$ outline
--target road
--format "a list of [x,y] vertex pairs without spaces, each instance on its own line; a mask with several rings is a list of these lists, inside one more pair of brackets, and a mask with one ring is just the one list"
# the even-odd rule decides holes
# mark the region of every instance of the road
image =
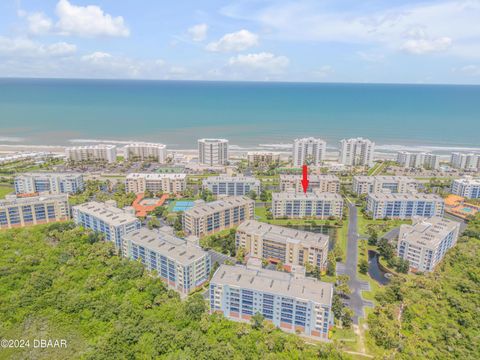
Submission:
[[370,286],[368,282],[357,279],[358,251],[358,235],[357,212],[355,205],[348,203],[349,211],[349,221],[347,247],[347,255],[345,264],[341,263],[337,263],[337,274],[347,274],[350,278],[348,284],[352,292],[347,301],[347,305],[353,310],[354,314],[353,320],[354,324],[359,324],[359,318],[364,316],[364,307],[366,306],[373,307],[373,303],[362,298],[361,293],[362,290],[370,291]]

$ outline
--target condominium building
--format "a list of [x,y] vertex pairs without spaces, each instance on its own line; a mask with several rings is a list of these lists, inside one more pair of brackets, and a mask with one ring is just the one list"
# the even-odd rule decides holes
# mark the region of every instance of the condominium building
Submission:
[[343,210],[343,197],[337,193],[311,192],[304,193],[302,192],[281,192],[281,193],[272,193],[272,214],[274,218],[307,218],[326,219],[332,217],[341,218]]
[[236,235],[236,248],[242,247],[248,255],[257,258],[263,258],[277,262],[279,261],[286,265],[296,265],[305,266],[307,263],[313,266],[318,266],[321,270],[325,270],[327,265],[327,260],[329,240],[328,235],[298,230],[264,223],[254,220],[249,220],[244,222],[237,228]]
[[136,161],[134,160],[148,161],[152,161],[161,163],[165,163],[167,155],[166,145],[162,144],[154,143],[133,143],[125,146],[124,150],[124,154],[125,160],[129,160]]
[[222,165],[226,165],[228,161],[228,140],[224,139],[198,139],[198,160],[199,164],[207,165],[211,166]]
[[376,192],[405,193],[410,192],[414,192],[416,189],[417,181],[412,178],[404,176],[354,176],[352,180],[352,191],[358,195]]
[[411,271],[427,272],[433,271],[435,267],[443,258],[448,249],[452,248],[456,243],[459,235],[460,223],[458,222],[435,216],[427,219],[415,218],[412,225],[401,225],[397,247],[398,256],[409,261]]
[[309,138],[294,139],[292,158],[293,156],[293,166],[299,167],[305,164],[309,164],[315,166],[321,165],[325,158],[326,154],[326,142],[323,140],[318,138],[308,137]]
[[70,217],[70,208],[68,202],[68,195],[63,194],[57,195],[46,195],[23,197],[18,197],[14,195],[7,195],[5,199],[0,200],[0,229],[6,229],[47,223],[68,220]]
[[221,265],[215,273],[210,282],[210,313],[221,313],[230,320],[249,322],[252,316],[258,313],[262,315],[265,319],[286,332],[297,332],[323,340],[327,340],[330,329],[333,325],[333,315],[332,308],[333,288],[332,284],[288,273],[247,266],[239,266]]
[[151,271],[156,271],[159,277],[170,287],[176,290],[182,294],[186,295],[200,287],[209,279],[211,264],[210,255],[199,246],[189,243],[184,239],[179,238],[165,231],[159,230],[156,231],[143,228],[124,235],[124,240],[128,245],[128,256],[134,260],[139,260]]
[[470,170],[472,171],[480,169],[480,154],[470,153],[463,153],[455,152],[451,154],[451,158],[450,162],[452,167],[462,170]]
[[117,154],[116,147],[115,145],[103,144],[98,145],[67,147],[65,150],[67,159],[73,162],[88,161],[105,161],[111,163],[115,162]]
[[222,176],[209,177],[205,178],[202,183],[202,187],[211,191],[215,195],[220,195],[237,196],[248,195],[250,191],[254,191],[256,194],[260,194],[261,185],[260,180],[253,177],[241,176],[230,176],[220,175]]
[[185,190],[187,185],[186,174],[172,173],[129,173],[126,178],[126,191],[135,193],[135,194],[148,192],[157,193],[162,192],[172,194],[181,192]]
[[253,151],[255,152],[249,152],[247,153],[248,165],[251,166],[266,166],[278,164],[280,161],[280,154],[272,152]]
[[480,178],[466,177],[460,179],[455,179],[453,182],[451,191],[453,194],[468,198],[475,199],[480,198]]
[[73,219],[76,224],[100,233],[104,234],[105,240],[113,242],[116,248],[125,256],[128,254],[127,244],[122,237],[128,233],[140,229],[141,225],[140,221],[131,213],[125,210],[117,208],[114,200],[103,203],[92,201],[78,205],[73,206]]
[[59,194],[67,193],[70,194],[74,194],[84,190],[84,182],[82,174],[74,173],[42,173],[24,173],[15,177],[14,184],[16,194],[42,193]]
[[359,138],[344,139],[340,141],[340,155],[339,162],[345,165],[350,166],[372,166],[373,164],[375,143],[367,139],[359,137]]
[[253,200],[244,196],[238,196],[234,197],[229,197],[212,202],[198,204],[184,212],[184,229],[187,235],[193,235],[199,237],[207,235],[236,226],[245,221],[253,218],[255,204]]
[[403,151],[399,151],[397,154],[397,163],[401,166],[408,168],[423,168],[435,170],[439,168],[440,164],[440,156],[432,153],[416,153]]
[[382,219],[386,218],[395,219],[410,219],[415,216],[429,217],[436,216],[442,216],[444,212],[444,201],[442,197],[434,194],[416,193],[399,193],[393,194],[377,192],[375,193],[369,193],[367,197],[367,204],[366,211],[375,219]]
[[[317,175],[313,174],[308,176],[309,184],[307,190],[309,192],[315,191],[324,192],[336,193],[340,192],[340,180],[337,176],[333,175]],[[286,191],[289,189],[293,189],[298,192],[303,191],[302,184],[302,175],[280,175],[280,191]]]

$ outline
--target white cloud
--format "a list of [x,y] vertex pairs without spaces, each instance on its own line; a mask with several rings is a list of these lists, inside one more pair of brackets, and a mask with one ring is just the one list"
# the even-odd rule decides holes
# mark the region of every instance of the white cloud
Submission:
[[247,30],[243,29],[233,33],[228,33],[218,40],[219,41],[209,43],[206,48],[207,50],[215,52],[221,52],[242,51],[252,47],[258,45],[258,35],[255,34]]
[[40,57],[51,56],[56,57],[69,56],[76,52],[76,45],[63,42],[48,44],[39,43],[27,38],[11,38],[0,36],[0,54],[5,56],[18,57]]
[[275,56],[274,54],[265,52],[248,54],[245,55],[241,54],[236,56],[229,59],[229,65],[231,66],[238,67],[250,70],[258,71],[258,70],[273,74],[282,72],[288,66],[290,61],[287,57],[283,56]]
[[23,13],[27,20],[28,24],[29,32],[36,35],[48,33],[53,27],[53,23],[51,19],[47,17],[44,13],[40,12],[33,13],[27,14],[23,12]]
[[112,55],[108,53],[98,51],[81,57],[82,60],[85,61],[93,63],[98,63],[104,61],[105,59],[109,59],[112,58]]
[[131,33],[125,24],[122,16],[113,17],[109,14],[107,14],[98,6],[93,5],[81,6],[72,5],[68,0],[59,0],[56,7],[56,13],[59,19],[55,26],[61,34],[68,35],[72,35],[88,37],[99,36],[127,37]]
[[193,41],[200,42],[206,39],[208,29],[208,25],[203,23],[204,24],[198,24],[193,26],[188,29],[188,33],[189,33]]
[[467,75],[474,76],[480,76],[480,66],[474,65],[470,64],[472,65],[466,65],[458,69],[455,68],[451,70],[454,72],[459,72]]
[[436,52],[446,51],[451,47],[452,43],[451,38],[447,37],[440,37],[442,38],[432,39],[423,38],[415,39],[409,39],[404,42],[402,49],[407,52],[412,54],[419,55]]
[[318,70],[314,71],[312,75],[317,78],[325,78],[333,74],[334,72],[334,70],[332,66],[328,65],[321,66]]

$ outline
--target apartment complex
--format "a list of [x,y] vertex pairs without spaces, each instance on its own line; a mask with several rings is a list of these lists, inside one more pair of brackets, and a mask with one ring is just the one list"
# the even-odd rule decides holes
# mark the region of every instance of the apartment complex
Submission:
[[307,263],[313,266],[318,266],[321,270],[325,270],[327,265],[327,260],[329,240],[328,235],[298,230],[264,223],[254,220],[249,220],[244,222],[237,228],[236,237],[236,248],[243,247],[249,256],[257,258],[264,258],[275,262],[279,261],[286,265],[296,265],[305,266]]
[[227,197],[223,199],[212,202],[198,204],[184,212],[184,229],[186,234],[200,237],[239,225],[241,223],[254,217],[254,210],[255,204],[253,200],[244,196],[238,196],[234,197]]
[[105,240],[113,242],[116,248],[125,256],[128,254],[127,244],[123,238],[127,233],[140,229],[141,225],[140,221],[131,213],[125,210],[117,208],[114,200],[103,203],[92,201],[78,205],[73,206],[73,219],[76,224],[100,233],[104,234]]
[[460,179],[455,179],[453,182],[451,191],[453,194],[468,198],[475,199],[480,198],[480,178],[466,177]]
[[432,153],[418,153],[402,151],[398,151],[397,154],[397,158],[396,160],[399,165],[408,168],[422,168],[435,170],[440,167],[440,156]]
[[343,209],[343,200],[342,196],[336,193],[331,193],[313,192],[309,193],[297,192],[272,193],[272,214],[274,218],[306,218],[326,219],[331,217],[340,218],[342,217]]
[[187,185],[186,174],[170,173],[129,173],[126,178],[126,191],[135,193],[135,194],[148,192],[157,193],[162,192],[172,194],[181,192],[185,190]]
[[350,166],[372,166],[373,164],[375,143],[367,139],[359,137],[359,138],[344,139],[340,141],[340,155],[339,162],[345,165]]
[[332,300],[333,294],[333,285],[311,278],[307,278],[289,273],[275,271],[252,267],[221,265],[215,273],[210,282],[210,313],[219,312],[231,320],[249,322],[252,316],[259,312],[268,321],[283,330],[289,332],[297,332],[323,340],[327,340],[330,328],[333,324]]
[[480,169],[480,154],[470,153],[463,153],[455,152],[451,154],[451,158],[450,163],[452,167],[462,170],[467,170],[474,171]]
[[359,195],[375,192],[406,193],[415,191],[417,183],[415,179],[404,176],[354,176],[352,180],[352,188],[353,192]]
[[103,144],[98,145],[82,146],[72,147],[68,147],[65,149],[67,160],[74,162],[89,161],[105,161],[111,163],[116,162],[117,150],[115,145]]
[[305,164],[308,164],[313,166],[317,166],[321,165],[325,158],[326,154],[326,142],[321,139],[311,137],[294,140],[292,156],[293,160],[293,166],[299,167]]
[[222,176],[209,177],[205,178],[202,183],[203,188],[211,191],[215,195],[237,196],[248,195],[250,191],[254,191],[256,194],[260,194],[261,185],[260,180],[253,177],[241,176],[230,176],[220,175]]
[[411,271],[427,272],[433,271],[435,267],[443,258],[448,249],[452,248],[456,243],[459,235],[460,223],[458,222],[435,216],[427,219],[415,218],[412,225],[401,225],[397,247],[398,256],[409,261]]
[[84,190],[84,182],[82,174],[74,173],[42,173],[24,173],[15,177],[14,184],[16,194],[44,193],[57,194],[74,194]]
[[444,212],[444,201],[442,197],[434,194],[416,193],[399,193],[393,194],[377,192],[375,193],[369,193],[367,197],[367,212],[375,219],[382,219],[386,218],[395,219],[410,219],[415,216],[427,217],[438,216],[442,216]]
[[[324,192],[336,193],[340,192],[340,180],[337,176],[333,175],[317,175],[313,174],[308,176],[309,184],[306,192],[311,192],[315,191]],[[294,189],[295,191],[299,192],[303,191],[302,184],[301,185],[302,175],[280,175],[280,191],[286,191],[290,189]]]
[[198,160],[199,164],[207,165],[209,166],[226,165],[228,161],[228,140],[224,139],[198,139]]
[[248,152],[247,155],[248,165],[251,166],[261,166],[265,167],[266,166],[278,164],[280,161],[280,154],[272,152],[253,151],[255,152]]
[[154,143],[133,143],[125,146],[124,149],[124,154],[125,160],[129,160],[136,161],[134,160],[148,161],[152,161],[161,163],[165,163],[167,155],[166,145],[162,144]]
[[0,229],[5,229],[28,226],[67,220],[70,218],[70,208],[68,202],[68,195],[63,194],[57,195],[46,195],[23,197],[18,197],[14,195],[7,195],[5,199],[0,200]]
[[143,228],[124,235],[124,240],[128,245],[128,256],[134,260],[139,260],[151,271],[156,271],[161,279],[170,287],[176,290],[182,294],[187,295],[208,281],[211,265],[210,255],[199,246],[189,243],[185,240],[177,237],[168,232],[160,230],[155,231]]

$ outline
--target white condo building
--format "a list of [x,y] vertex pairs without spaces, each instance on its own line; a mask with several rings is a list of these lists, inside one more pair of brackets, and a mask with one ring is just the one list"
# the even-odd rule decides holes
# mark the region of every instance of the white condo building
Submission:
[[[336,193],[340,192],[340,180],[337,176],[329,174],[325,174],[319,175],[312,174],[308,176],[309,184],[306,192],[311,192],[315,191],[324,192]],[[280,177],[280,191],[286,191],[290,189],[294,189],[297,193],[303,191],[302,184],[301,185],[302,175],[286,175],[282,174]]]
[[419,218],[415,218],[412,225],[408,225],[404,224],[400,226],[399,237],[397,247],[398,256],[409,261],[411,271],[426,272],[433,271],[435,267],[443,258],[448,249],[452,248],[456,243],[459,235],[460,223],[458,222],[435,216],[427,219]]
[[150,191],[155,194],[160,192],[172,194],[179,193],[185,190],[187,185],[186,174],[172,173],[129,173],[126,178],[126,192],[132,192],[136,194],[143,193]]
[[416,216],[426,217],[439,216],[443,216],[444,210],[444,201],[442,197],[436,194],[416,193],[397,193],[393,194],[377,192],[375,193],[369,193],[367,197],[367,204],[366,211],[371,215],[373,219],[410,219]]
[[199,164],[207,165],[209,166],[226,165],[228,161],[228,146],[229,142],[225,139],[198,139],[198,158]]
[[432,153],[416,153],[403,151],[399,151],[397,154],[397,158],[396,160],[399,165],[405,168],[423,168],[435,170],[439,169],[440,163],[440,156]]
[[124,240],[128,245],[128,257],[134,260],[140,260],[147,269],[151,271],[156,271],[159,277],[170,287],[179,292],[183,295],[187,295],[191,292],[197,289],[207,282],[209,278],[211,263],[210,255],[199,246],[188,242],[184,239],[178,238],[171,233],[161,229],[155,231],[143,228],[124,235]]
[[453,182],[451,191],[453,194],[461,196],[467,198],[476,199],[480,198],[480,178],[467,177],[460,179],[455,179]]
[[111,163],[115,162],[117,154],[116,147],[115,145],[105,144],[100,144],[98,145],[67,147],[65,150],[67,159],[73,162],[88,161],[105,161]]
[[167,155],[166,145],[162,144],[154,143],[133,143],[125,146],[124,150],[124,154],[125,160],[129,160],[136,161],[134,160],[149,161],[154,161],[160,163],[165,163]]
[[105,240],[113,242],[116,248],[120,251],[122,255],[127,256],[128,252],[127,244],[123,238],[125,234],[140,229],[141,223],[133,214],[123,209],[116,207],[115,201],[108,201],[104,203],[93,201],[77,205],[72,207],[73,219],[76,224],[100,233],[104,234]]
[[347,166],[373,166],[374,155],[375,143],[367,139],[359,137],[359,138],[344,139],[340,141],[340,155],[339,162]]
[[352,180],[352,191],[358,195],[379,192],[399,193],[416,192],[417,181],[411,177],[401,176],[354,176]]
[[39,172],[37,173],[24,173],[15,177],[14,184],[16,194],[44,193],[55,194],[74,194],[84,190],[84,184],[83,175],[78,173],[43,173]]
[[326,154],[326,143],[324,140],[317,138],[309,137],[294,140],[292,156],[293,160],[293,166],[299,167],[305,164],[315,166],[321,165],[325,158]]
[[480,169],[480,154],[470,153],[463,153],[455,152],[451,154],[451,158],[450,162],[452,167],[462,170],[469,170],[474,171]]
[[309,192],[305,193],[301,192],[281,192],[281,193],[272,193],[272,214],[274,218],[307,218],[326,219],[330,217],[341,218],[343,211],[343,199],[341,195],[337,193],[313,192]]
[[253,177],[241,176],[230,176],[220,175],[222,176],[206,177],[202,182],[202,187],[211,191],[214,195],[227,196],[239,196],[248,195],[250,191],[254,191],[256,194],[260,194],[260,190],[261,186],[260,180]]

